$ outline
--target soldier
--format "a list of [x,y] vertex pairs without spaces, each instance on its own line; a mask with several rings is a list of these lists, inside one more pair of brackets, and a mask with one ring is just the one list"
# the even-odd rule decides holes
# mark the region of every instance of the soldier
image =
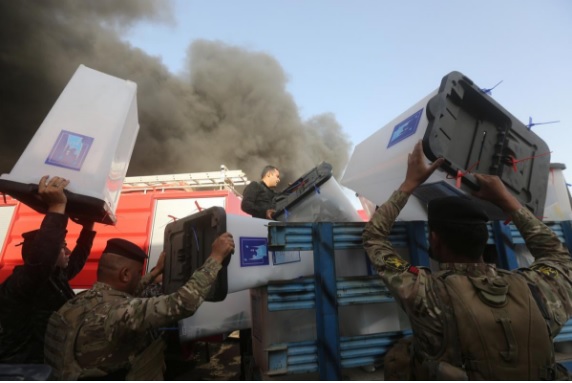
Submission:
[[530,267],[511,272],[499,270],[492,264],[483,263],[482,255],[488,238],[486,223],[488,218],[475,202],[467,198],[447,197],[430,201],[428,211],[430,256],[439,262],[441,271],[433,274],[427,269],[410,265],[394,251],[388,238],[392,225],[413,191],[420,185],[443,163],[443,158],[427,166],[420,141],[409,156],[406,177],[400,187],[375,213],[366,225],[363,236],[366,252],[386,285],[408,315],[413,332],[411,352],[411,379],[426,380],[430,379],[528,380],[556,379],[567,373],[562,367],[555,363],[553,339],[572,314],[572,261],[569,253],[552,231],[525,208],[507,190],[497,176],[474,174],[481,187],[474,195],[494,203],[510,216],[522,235],[535,261]]
[[280,174],[278,169],[271,165],[266,165],[261,174],[261,182],[252,182],[244,189],[243,198],[241,205],[242,210],[256,218],[269,219],[273,219],[276,207],[276,198],[277,194],[275,189],[280,181]]
[[82,270],[89,255],[95,234],[92,221],[81,222],[83,227],[74,250],[70,252],[65,241],[68,217],[65,213],[67,199],[64,190],[70,181],[57,177],[43,176],[38,185],[38,196],[48,207],[40,229],[22,234],[24,240],[21,244],[24,264],[14,268],[13,272],[0,286],[0,362],[13,364],[24,363],[33,363],[40,364],[44,362],[44,337],[47,324],[52,313],[57,310],[69,299],[75,296],[68,282]]
[[196,270],[184,286],[172,294],[149,298],[138,298],[133,295],[163,272],[161,263],[141,280],[142,270],[146,255],[137,245],[122,239],[109,240],[100,260],[97,275],[98,280],[93,288],[72,299],[50,318],[46,335],[45,349],[46,361],[53,367],[55,380],[163,380],[165,342],[157,334],[157,329],[192,315],[198,308],[211,288],[224,261],[234,249],[234,241],[231,234],[225,232],[215,240],[209,257],[200,268]]

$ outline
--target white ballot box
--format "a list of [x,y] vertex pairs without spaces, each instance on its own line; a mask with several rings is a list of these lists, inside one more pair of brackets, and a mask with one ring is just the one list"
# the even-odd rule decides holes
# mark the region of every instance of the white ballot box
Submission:
[[[550,150],[543,140],[473,83],[469,78],[458,72],[451,72],[442,79],[440,87],[356,146],[342,177],[340,183],[358,193],[361,198],[378,205],[386,201],[405,179],[408,157],[417,142],[421,140],[425,156],[432,162],[441,156],[446,162],[413,194],[418,198],[411,198],[397,219],[403,220],[426,220],[426,203],[432,199],[449,195],[465,195],[470,197],[472,192],[478,189],[478,184],[472,173],[476,172],[499,176],[508,189],[521,203],[538,216],[543,216],[550,163]],[[503,212],[492,204],[476,199],[488,213],[491,219],[505,219]]]
[[43,175],[59,176],[69,180],[67,213],[71,216],[92,218],[96,222],[115,224],[115,211],[139,129],[136,94],[137,86],[134,82],[117,78],[80,65],[50,111],[10,173],[0,176],[0,191],[13,196],[41,213],[47,208],[34,197],[38,182]]
[[[234,252],[227,260],[219,272],[213,286],[196,314],[179,322],[180,338],[187,340],[251,327],[250,298],[249,289],[267,285],[271,281],[297,280],[302,277],[314,276],[314,260],[312,251],[272,251],[268,245],[268,220],[239,215],[227,214],[222,207],[214,206],[170,223],[165,227],[164,238],[164,249],[166,253],[163,281],[163,289],[166,294],[175,292],[188,281],[195,271],[201,267],[210,255],[212,242],[221,234],[227,232],[232,234],[235,244]],[[358,276],[366,276],[370,274],[370,266],[362,249],[345,249],[336,251],[335,260],[337,275],[341,277]]]

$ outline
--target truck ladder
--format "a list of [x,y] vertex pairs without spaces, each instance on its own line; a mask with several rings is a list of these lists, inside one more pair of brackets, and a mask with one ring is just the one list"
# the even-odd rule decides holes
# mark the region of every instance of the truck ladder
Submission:
[[240,195],[235,189],[235,186],[240,186],[247,185],[249,182],[245,174],[242,170],[229,170],[225,165],[221,165],[220,171],[175,174],[144,176],[139,176],[125,177],[123,184],[123,192],[138,191],[159,190],[163,191],[167,189],[183,189],[188,191],[201,190],[230,190]]

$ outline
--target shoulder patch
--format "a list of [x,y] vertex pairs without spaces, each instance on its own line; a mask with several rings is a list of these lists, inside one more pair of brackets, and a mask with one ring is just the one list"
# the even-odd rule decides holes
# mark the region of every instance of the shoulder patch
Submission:
[[530,268],[535,271],[543,274],[549,277],[554,278],[558,276],[558,271],[555,269],[551,267],[544,265],[537,265]]
[[390,255],[384,259],[384,263],[389,269],[401,272],[405,271],[410,268],[410,264],[402,259],[395,255]]
[[409,272],[415,275],[418,275],[419,274],[419,270],[418,268],[414,266],[410,266],[408,269]]

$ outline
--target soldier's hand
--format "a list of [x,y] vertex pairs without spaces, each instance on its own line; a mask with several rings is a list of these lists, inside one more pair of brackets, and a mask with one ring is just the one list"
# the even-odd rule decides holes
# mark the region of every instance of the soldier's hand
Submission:
[[476,173],[474,175],[478,182],[480,187],[478,191],[472,193],[473,195],[484,200],[491,202],[499,207],[504,211],[508,213],[516,211],[521,208],[521,204],[507,189],[499,177],[495,175],[480,174]]
[[49,180],[49,176],[43,176],[38,185],[38,194],[40,199],[48,205],[48,212],[64,213],[67,202],[67,198],[64,192],[65,187],[69,184],[70,181],[60,177],[54,177]]
[[160,255],[156,265],[154,269],[155,270],[160,274],[161,273],[163,273],[164,269],[166,253],[165,251],[162,251]]
[[420,185],[424,183],[439,166],[445,161],[441,157],[431,164],[427,164],[427,160],[423,152],[421,141],[418,141],[415,146],[413,151],[408,156],[408,165],[405,180],[401,185],[399,189],[401,191],[410,194]]
[[235,246],[234,240],[231,234],[227,232],[222,234],[216,238],[212,245],[211,256],[213,258],[218,262],[222,264],[229,255],[234,252]]
[[70,217],[71,220],[77,224],[81,225],[85,231],[86,230],[93,231],[94,225],[94,221],[89,219],[77,217]]
[[270,220],[274,219],[273,216],[275,212],[275,210],[273,209],[269,209],[267,210],[266,211],[266,218]]

